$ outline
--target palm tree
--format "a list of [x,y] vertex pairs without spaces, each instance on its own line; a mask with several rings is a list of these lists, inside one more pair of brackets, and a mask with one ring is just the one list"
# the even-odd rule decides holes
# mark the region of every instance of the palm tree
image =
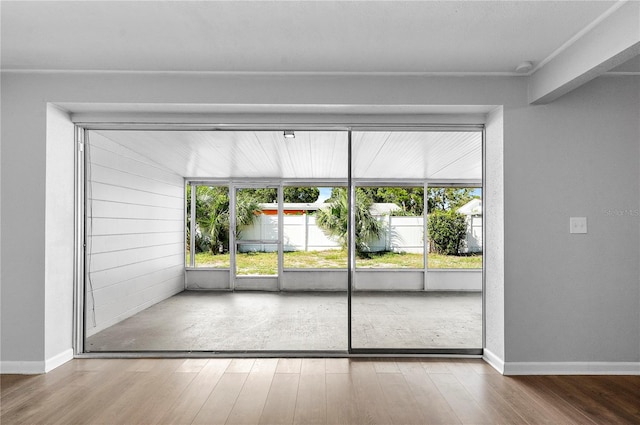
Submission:
[[236,199],[236,238],[240,238],[241,229],[252,224],[255,220],[261,210],[259,205],[257,201],[252,198],[241,197]]
[[[345,250],[348,244],[348,199],[346,189],[341,188],[336,190],[336,195],[327,207],[319,209],[317,213],[316,223],[328,236],[336,238]],[[370,209],[372,202],[362,191],[356,189],[355,216],[355,232],[356,236],[355,245],[357,255],[361,257],[366,256],[369,249],[368,244],[381,236],[382,232],[382,223],[372,215]]]
[[[196,219],[198,231],[196,238],[196,247],[201,251],[210,251],[213,255],[229,251],[229,234],[230,222],[228,187],[196,186]],[[255,200],[247,198],[237,199],[236,206],[236,222],[238,228],[250,225],[256,219],[256,213],[260,211],[259,205]],[[188,191],[187,196],[191,196]]]

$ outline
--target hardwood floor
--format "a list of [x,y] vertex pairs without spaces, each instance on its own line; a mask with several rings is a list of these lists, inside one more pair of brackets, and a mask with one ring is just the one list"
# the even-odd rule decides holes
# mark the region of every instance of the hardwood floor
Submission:
[[45,375],[32,376],[6,375],[1,376],[1,424],[339,424],[640,424],[640,376],[547,376],[503,377],[481,360],[379,359],[76,359]]

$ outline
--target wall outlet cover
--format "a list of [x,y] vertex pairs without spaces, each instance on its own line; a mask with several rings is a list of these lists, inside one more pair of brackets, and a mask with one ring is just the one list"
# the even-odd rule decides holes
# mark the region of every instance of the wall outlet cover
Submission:
[[587,218],[585,217],[570,217],[570,233],[575,234],[586,234],[587,232]]

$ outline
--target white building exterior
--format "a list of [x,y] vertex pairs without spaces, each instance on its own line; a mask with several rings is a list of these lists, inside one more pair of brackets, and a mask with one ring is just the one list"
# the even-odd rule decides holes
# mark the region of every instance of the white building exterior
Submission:
[[458,209],[457,212],[466,215],[467,231],[461,252],[468,253],[482,252],[483,248],[483,229],[482,225],[483,221],[483,217],[482,200],[477,198],[470,201]]

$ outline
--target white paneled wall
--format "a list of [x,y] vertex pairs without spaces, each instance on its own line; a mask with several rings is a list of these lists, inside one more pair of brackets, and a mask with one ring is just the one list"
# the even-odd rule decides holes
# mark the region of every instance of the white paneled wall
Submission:
[[87,181],[86,185],[87,239],[86,329],[89,336],[177,293],[184,290],[184,184],[181,176],[114,142],[98,132],[90,132],[87,151]]

